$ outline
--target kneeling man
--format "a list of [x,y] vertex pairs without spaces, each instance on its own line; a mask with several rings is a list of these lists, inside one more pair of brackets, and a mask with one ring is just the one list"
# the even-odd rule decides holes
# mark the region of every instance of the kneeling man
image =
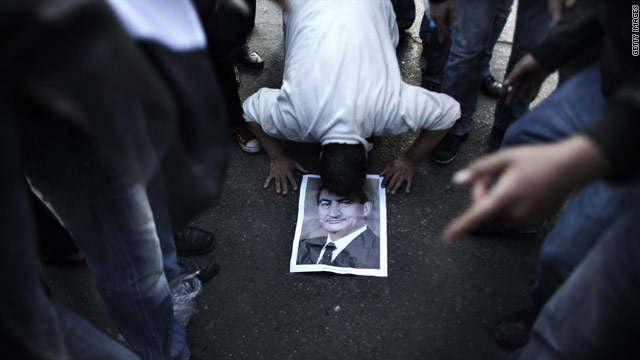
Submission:
[[391,162],[383,172],[383,185],[393,193],[406,181],[408,192],[418,163],[433,149],[461,114],[459,104],[451,97],[406,84],[402,80],[395,50],[398,40],[398,31],[391,2],[387,0],[290,0],[284,13],[285,31],[285,67],[282,87],[278,89],[263,88],[248,98],[243,105],[245,119],[272,161],[265,188],[275,179],[276,193],[287,193],[288,181],[297,189],[292,173],[294,169],[305,171],[302,166],[285,155],[278,139],[302,142],[320,142],[323,147],[321,155],[321,176],[324,184],[333,192],[340,194],[354,193],[364,185],[366,170],[366,153],[373,147],[366,139],[372,136],[392,136],[422,131],[405,155]]
[[342,267],[378,269],[380,265],[380,245],[379,239],[366,225],[365,221],[372,208],[372,204],[364,191],[360,190],[350,195],[344,196],[331,192],[325,186],[318,192],[317,199],[319,220],[329,236],[301,240],[298,251],[297,264],[323,264]]

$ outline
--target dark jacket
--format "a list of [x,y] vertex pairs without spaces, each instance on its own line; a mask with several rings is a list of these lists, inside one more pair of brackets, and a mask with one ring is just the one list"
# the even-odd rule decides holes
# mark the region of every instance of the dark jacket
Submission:
[[633,56],[633,35],[637,39],[640,33],[632,27],[632,6],[634,2],[629,0],[613,1],[591,0],[583,0],[576,3],[577,11],[567,12],[555,26],[551,28],[548,37],[531,52],[534,57],[547,70],[554,70],[581,53],[582,49],[597,41],[602,41],[600,60],[602,72],[602,90],[608,102],[602,120],[585,130],[585,134],[593,139],[603,151],[613,169],[609,177],[616,179],[633,179],[640,168],[640,142],[636,140],[640,131],[640,74],[640,56]]
[[[368,227],[364,232],[351,241],[338,255],[332,262],[330,266],[357,268],[380,269],[380,244],[379,237],[374,234]],[[326,241],[327,236],[301,240],[299,246],[298,251],[297,264],[316,264],[319,255]]]

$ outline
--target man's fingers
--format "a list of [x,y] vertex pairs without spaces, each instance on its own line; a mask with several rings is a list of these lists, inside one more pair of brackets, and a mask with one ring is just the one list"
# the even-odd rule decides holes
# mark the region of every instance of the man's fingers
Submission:
[[281,176],[281,180],[283,192],[282,193],[283,195],[287,195],[288,193],[288,183],[286,175],[285,176]]
[[270,184],[273,178],[273,177],[270,173],[266,179],[265,184],[264,182],[263,188],[267,189]]
[[392,191],[392,194],[395,194],[400,188],[402,184],[403,184],[405,180],[405,176],[400,176],[397,180],[395,185]]
[[292,185],[292,190],[295,191],[299,188],[298,187],[297,183],[294,178],[292,173],[290,172],[287,173],[287,178]]
[[552,22],[552,23],[556,23],[558,21],[562,14],[563,9],[563,5],[562,1],[554,0],[548,2],[548,10],[551,16]]
[[463,215],[452,222],[444,231],[442,237],[444,241],[450,243],[463,234],[473,229],[492,217],[499,213],[503,204],[494,196],[487,196],[482,200],[473,204]]
[[278,195],[281,191],[281,179],[279,175],[276,175],[274,181],[275,179],[275,186],[276,192]]
[[394,173],[391,166],[387,166],[387,168],[379,175],[383,175],[382,188],[386,188],[388,185]]
[[304,167],[299,164],[300,163],[295,162],[294,166],[296,166],[294,167],[303,173],[308,173],[308,172]]
[[387,165],[383,171],[379,173],[379,175],[384,177],[390,169],[392,167],[389,165]]
[[472,163],[466,168],[461,170],[454,174],[453,178],[453,182],[459,185],[466,185],[473,184],[481,178],[486,177],[490,179],[495,175],[503,170],[508,163],[509,159],[508,154],[509,150],[505,150],[480,158]]
[[491,177],[483,177],[474,182],[472,190],[472,202],[474,203],[483,199],[489,193],[490,187]]
[[397,170],[393,175],[387,189],[388,192],[391,192],[391,194],[395,194],[397,190],[401,184],[400,179],[401,181],[402,175]]
[[406,193],[410,193],[411,192],[412,182],[412,178],[414,177],[410,177],[406,180],[407,182],[406,189]]

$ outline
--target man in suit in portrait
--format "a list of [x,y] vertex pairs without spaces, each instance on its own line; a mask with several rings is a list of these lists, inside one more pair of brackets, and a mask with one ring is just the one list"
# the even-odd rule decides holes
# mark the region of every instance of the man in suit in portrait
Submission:
[[380,269],[380,239],[366,225],[365,221],[372,208],[372,204],[363,190],[345,196],[333,193],[324,187],[319,190],[317,197],[318,219],[328,234],[327,236],[300,240],[297,260],[297,264],[323,264],[340,267]]

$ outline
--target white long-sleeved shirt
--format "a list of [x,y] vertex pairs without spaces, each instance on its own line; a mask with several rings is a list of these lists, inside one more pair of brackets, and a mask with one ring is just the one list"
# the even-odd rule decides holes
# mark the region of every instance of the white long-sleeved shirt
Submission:
[[283,84],[280,89],[262,88],[243,103],[245,121],[259,123],[266,134],[276,138],[300,142],[363,144],[368,151],[372,147],[365,139],[371,136],[394,136],[424,129],[435,130],[449,129],[460,116],[460,105],[451,97],[406,84],[402,81],[395,50],[399,38],[392,4],[387,0],[289,0],[290,10],[285,13],[285,66]]

